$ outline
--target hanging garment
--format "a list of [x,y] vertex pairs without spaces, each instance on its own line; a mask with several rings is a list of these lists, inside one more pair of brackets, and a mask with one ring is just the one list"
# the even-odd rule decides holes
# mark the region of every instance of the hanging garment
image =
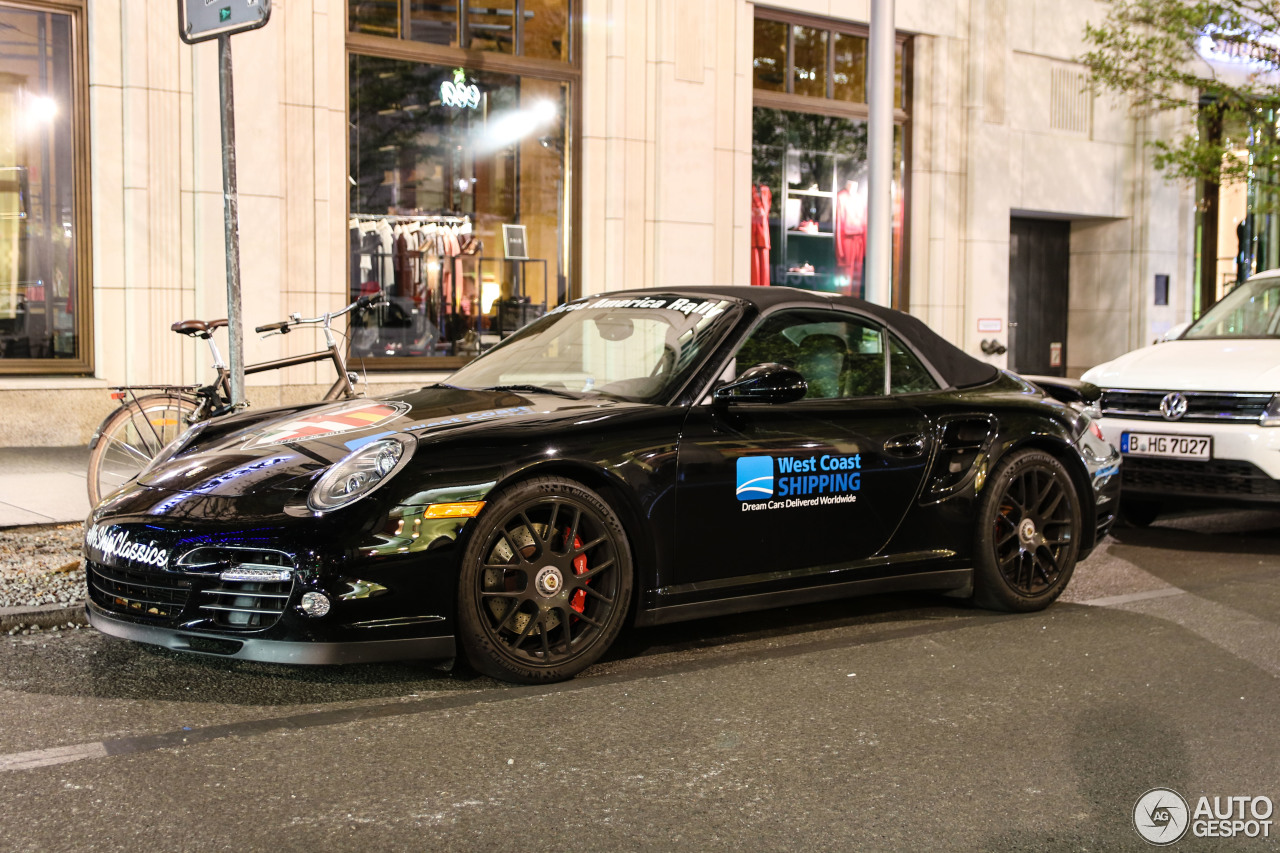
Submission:
[[865,210],[861,196],[857,191],[855,182],[850,181],[836,195],[834,236],[835,244],[836,273],[849,281],[849,294],[859,298],[862,293],[862,281],[865,252]]
[[769,218],[772,198],[769,186],[762,184],[752,184],[751,238],[751,285],[756,286],[770,286],[770,256],[771,242],[769,228]]

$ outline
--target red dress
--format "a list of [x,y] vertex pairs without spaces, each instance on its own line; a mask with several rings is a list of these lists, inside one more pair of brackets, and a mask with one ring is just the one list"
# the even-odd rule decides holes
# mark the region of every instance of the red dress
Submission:
[[756,286],[770,286],[770,253],[771,245],[769,227],[769,215],[771,207],[771,192],[767,185],[753,183],[752,190],[751,238],[751,285]]
[[846,278],[850,284],[849,295],[861,296],[863,264],[865,255],[865,210],[860,195],[846,187],[837,192],[835,210],[835,251],[837,274]]

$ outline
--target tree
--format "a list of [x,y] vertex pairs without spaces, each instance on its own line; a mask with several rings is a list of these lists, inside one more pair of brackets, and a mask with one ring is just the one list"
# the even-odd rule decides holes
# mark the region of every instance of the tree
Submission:
[[[1170,176],[1226,184],[1253,179],[1272,183],[1261,168],[1280,163],[1276,129],[1280,108],[1280,0],[1107,0],[1109,7],[1104,22],[1086,27],[1086,42],[1093,48],[1080,59],[1089,69],[1094,90],[1110,90],[1127,96],[1138,113],[1188,112],[1197,116],[1199,125],[1179,138],[1152,140],[1154,166]],[[1246,146],[1250,157],[1228,156]]]

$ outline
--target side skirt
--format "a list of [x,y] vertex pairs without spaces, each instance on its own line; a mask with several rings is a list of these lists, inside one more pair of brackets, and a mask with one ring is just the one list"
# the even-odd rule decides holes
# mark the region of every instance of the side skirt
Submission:
[[972,584],[973,572],[972,568],[964,568],[849,581],[835,584],[726,598],[655,608],[637,613],[635,620],[636,626],[652,626],[694,619],[818,602],[827,600],[898,591],[921,590],[950,590],[961,589]]

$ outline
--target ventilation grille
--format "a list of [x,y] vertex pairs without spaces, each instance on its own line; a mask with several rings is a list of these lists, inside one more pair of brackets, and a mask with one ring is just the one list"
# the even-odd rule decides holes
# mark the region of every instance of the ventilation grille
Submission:
[[1085,135],[1089,135],[1091,122],[1093,95],[1086,89],[1088,80],[1086,72],[1074,67],[1056,66],[1051,69],[1050,124],[1052,129]]

